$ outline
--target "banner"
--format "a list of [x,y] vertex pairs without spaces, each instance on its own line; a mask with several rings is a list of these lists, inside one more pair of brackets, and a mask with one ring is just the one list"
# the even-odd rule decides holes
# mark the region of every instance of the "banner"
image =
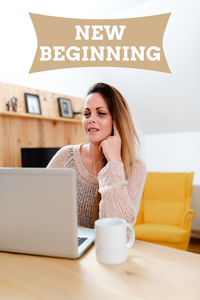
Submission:
[[114,67],[133,68],[151,70],[170,73],[163,49],[163,37],[170,13],[152,16],[135,18],[115,19],[78,19],[54,17],[30,13],[30,16],[34,26],[38,41],[38,45],[35,57],[29,73],[66,68],[85,67]]

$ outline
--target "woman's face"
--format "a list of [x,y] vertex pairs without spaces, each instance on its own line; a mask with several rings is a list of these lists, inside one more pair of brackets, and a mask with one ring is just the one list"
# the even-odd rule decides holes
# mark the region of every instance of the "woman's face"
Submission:
[[87,138],[90,143],[96,143],[100,144],[106,138],[111,135],[112,131],[112,125],[113,123],[111,114],[110,114],[108,106],[101,94],[97,93],[89,94],[85,101],[83,111],[83,115],[82,124]]

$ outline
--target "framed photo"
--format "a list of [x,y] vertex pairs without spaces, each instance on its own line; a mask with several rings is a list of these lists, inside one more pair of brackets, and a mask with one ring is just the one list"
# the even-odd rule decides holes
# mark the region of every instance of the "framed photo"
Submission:
[[35,114],[41,114],[41,110],[39,96],[35,94],[25,93],[26,109],[28,113]]
[[58,100],[59,108],[59,112],[61,117],[69,118],[73,118],[74,117],[72,109],[71,101],[70,99],[62,98],[59,97]]

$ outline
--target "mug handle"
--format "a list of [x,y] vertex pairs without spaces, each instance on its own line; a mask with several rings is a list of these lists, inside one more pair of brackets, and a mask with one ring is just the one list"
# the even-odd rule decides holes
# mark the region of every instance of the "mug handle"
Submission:
[[127,223],[127,235],[129,239],[129,240],[126,246],[127,248],[131,248],[134,243],[135,239],[135,232],[132,225],[131,225]]

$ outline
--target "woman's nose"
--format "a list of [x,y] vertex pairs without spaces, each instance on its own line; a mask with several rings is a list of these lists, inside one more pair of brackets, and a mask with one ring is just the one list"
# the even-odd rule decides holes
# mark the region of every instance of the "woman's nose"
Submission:
[[96,121],[94,119],[90,118],[89,121],[89,123],[96,123]]
[[94,123],[92,122],[96,122],[96,114],[91,114],[89,120],[89,122]]

